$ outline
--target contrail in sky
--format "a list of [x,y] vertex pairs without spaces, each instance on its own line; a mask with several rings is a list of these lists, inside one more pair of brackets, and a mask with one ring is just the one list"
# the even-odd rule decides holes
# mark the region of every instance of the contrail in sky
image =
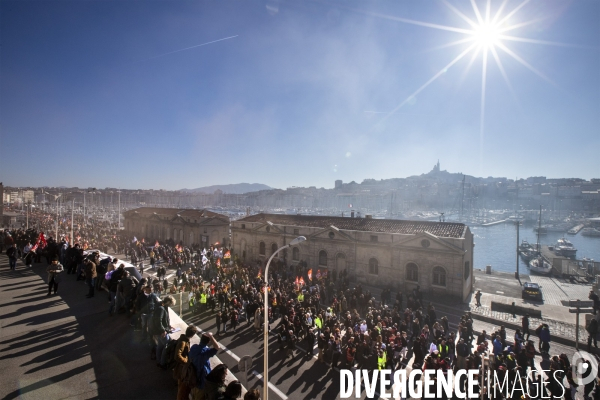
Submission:
[[236,36],[232,36],[216,40],[185,48],[169,52],[141,60],[139,61],[145,61],[154,59],[162,57],[168,55],[176,53],[195,48],[207,45],[226,40],[238,37],[240,35],[234,35]]

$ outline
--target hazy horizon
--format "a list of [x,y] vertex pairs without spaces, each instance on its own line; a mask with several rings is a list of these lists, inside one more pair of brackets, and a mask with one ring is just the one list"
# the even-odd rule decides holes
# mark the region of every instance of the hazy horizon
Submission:
[[[217,186],[252,185],[267,185],[260,182],[247,183],[249,182],[227,183],[203,186],[196,188],[189,188],[167,189],[160,187],[120,187],[112,185],[103,186],[83,185],[68,186],[64,185],[52,186],[48,185],[38,186],[10,185],[4,182],[4,187],[27,188],[25,187],[38,188],[71,188],[69,187],[85,188],[92,187],[100,189],[109,188],[116,188],[120,190],[156,190],[179,191],[187,191],[193,194],[197,189],[209,188],[213,186]],[[389,179],[405,179],[419,176],[431,172],[427,171],[420,174],[401,177],[400,176],[388,178],[365,178],[359,181],[350,179],[351,180],[343,181],[344,185],[353,181],[360,185],[366,179],[374,179],[378,181]],[[319,186],[311,184],[304,186],[294,186],[290,185],[282,187],[275,187],[268,185],[271,189],[260,189],[267,190],[273,189],[282,190],[293,187],[314,187],[326,189],[333,189],[335,181],[329,186]],[[588,181],[596,177],[587,178],[576,176],[552,177],[545,176],[548,179],[584,179]],[[499,179],[504,178],[515,181],[515,177],[501,176],[490,177]],[[538,175],[527,177],[516,177],[518,180],[533,177],[543,176],[545,175]],[[476,178],[490,178],[468,174],[464,174]],[[460,174],[462,172],[446,171],[451,174]],[[441,170],[445,172],[442,165]]]

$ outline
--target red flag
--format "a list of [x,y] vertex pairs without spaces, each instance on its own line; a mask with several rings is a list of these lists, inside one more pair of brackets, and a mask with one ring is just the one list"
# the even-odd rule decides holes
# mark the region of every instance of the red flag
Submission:
[[257,278],[261,278],[262,274],[262,269],[261,271],[260,267],[258,273]]
[[220,267],[221,264],[220,259],[217,259],[216,265],[218,266],[216,267]]
[[312,269],[309,269],[308,272],[308,279],[311,280],[312,280]]
[[299,285],[299,279],[297,276],[295,280],[295,285]]
[[39,236],[35,244],[32,248],[32,249],[30,250],[35,252],[38,248],[38,247],[42,248],[42,249],[46,247],[47,243],[46,238],[45,240],[44,233],[42,232],[40,232]]
[[223,258],[228,259],[226,258],[231,258],[231,254],[229,250],[227,250],[224,255]]
[[157,247],[159,246],[159,242],[157,240],[154,246]]
[[302,287],[303,286],[305,285],[305,281],[304,281],[303,277],[300,277],[299,279],[299,283]]

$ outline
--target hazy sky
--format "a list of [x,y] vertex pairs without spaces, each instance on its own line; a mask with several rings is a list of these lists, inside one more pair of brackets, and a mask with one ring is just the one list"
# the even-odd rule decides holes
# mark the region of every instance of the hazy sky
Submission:
[[[0,181],[13,186],[78,186],[173,189],[252,181],[276,187],[303,186],[333,187],[336,178],[344,181],[401,177],[428,172],[439,158],[443,169],[479,176],[527,177],[531,176],[600,178],[600,1],[492,1],[488,20],[485,1],[477,1],[480,19],[468,0],[290,1],[215,0],[211,1],[4,1],[0,2],[1,65],[0,76]],[[487,49],[485,104],[482,109],[483,49]]]

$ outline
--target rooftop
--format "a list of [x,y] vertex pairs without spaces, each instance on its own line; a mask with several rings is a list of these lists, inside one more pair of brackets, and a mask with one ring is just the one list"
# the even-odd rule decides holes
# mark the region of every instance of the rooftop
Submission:
[[132,214],[136,213],[145,216],[149,216],[155,214],[162,216],[174,217],[178,215],[185,218],[217,218],[226,221],[230,221],[227,216],[203,209],[185,209],[171,208],[149,207],[143,207],[135,209],[129,210],[123,214]]
[[278,225],[304,226],[308,227],[327,228],[332,225],[340,229],[347,230],[404,234],[412,235],[427,232],[439,237],[456,238],[461,238],[465,233],[467,226],[461,223],[397,220],[362,218],[353,218],[326,216],[291,215],[277,214],[269,214],[261,213],[243,218],[237,221],[248,222],[256,222],[265,223],[268,221]]

